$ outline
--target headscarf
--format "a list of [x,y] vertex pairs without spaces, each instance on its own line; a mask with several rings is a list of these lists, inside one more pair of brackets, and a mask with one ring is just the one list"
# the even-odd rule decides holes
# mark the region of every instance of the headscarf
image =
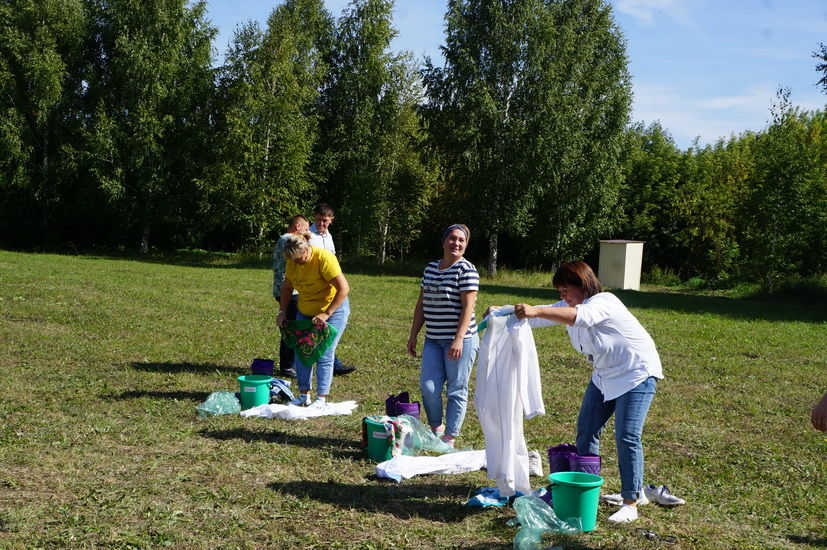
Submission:
[[453,224],[446,228],[443,232],[441,242],[443,242],[453,230],[458,229],[462,231],[465,235],[467,240],[469,240],[469,235],[468,230],[465,225],[461,224]]

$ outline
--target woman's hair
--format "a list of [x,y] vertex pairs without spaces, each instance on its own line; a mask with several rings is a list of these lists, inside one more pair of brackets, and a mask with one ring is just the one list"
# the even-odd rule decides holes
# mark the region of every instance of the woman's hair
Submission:
[[306,250],[309,246],[309,242],[311,238],[311,232],[306,232],[298,235],[290,235],[287,239],[284,246],[283,253],[285,259],[292,260],[304,254]]
[[464,224],[452,224],[445,229],[442,235],[441,243],[442,241],[443,243],[448,236],[453,230],[458,229],[464,232],[466,238],[466,242],[470,241],[470,229]]
[[581,261],[572,261],[562,265],[556,270],[551,283],[557,288],[564,285],[568,285],[576,287],[584,291],[584,299],[595,295],[602,292],[602,287],[598,279],[589,265]]

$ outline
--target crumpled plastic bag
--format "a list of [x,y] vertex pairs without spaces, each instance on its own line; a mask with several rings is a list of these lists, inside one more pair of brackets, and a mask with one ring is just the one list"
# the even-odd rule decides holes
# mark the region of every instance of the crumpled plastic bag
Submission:
[[513,541],[513,549],[518,550],[541,550],[549,547],[542,542],[543,533],[549,533],[575,534],[582,531],[582,526],[576,518],[569,518],[574,523],[569,523],[557,517],[552,508],[543,500],[535,496],[527,495],[514,500],[513,507],[517,515],[517,521],[520,525]]
[[235,394],[231,392],[213,392],[208,397],[206,401],[197,405],[196,407],[199,417],[207,417],[216,415],[231,414],[238,414],[241,410],[241,406],[239,401]]
[[441,438],[432,432],[429,426],[418,419],[411,416],[403,414],[396,418],[407,420],[411,426],[411,430],[406,436],[403,449],[402,454],[410,456],[416,456],[422,451],[431,451],[439,453],[450,453],[465,449],[455,448],[441,440]]

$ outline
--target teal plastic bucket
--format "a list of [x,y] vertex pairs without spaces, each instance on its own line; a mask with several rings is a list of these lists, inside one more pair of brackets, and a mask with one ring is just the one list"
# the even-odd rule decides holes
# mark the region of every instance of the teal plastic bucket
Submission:
[[365,418],[364,421],[366,425],[367,453],[370,459],[377,462],[383,462],[392,458],[392,451],[391,444],[388,439],[384,423]]
[[240,395],[241,409],[245,410],[260,405],[269,403],[270,399],[270,382],[274,379],[270,376],[260,375],[245,375],[237,377],[240,384]]
[[603,478],[594,474],[582,472],[557,472],[549,475],[550,487],[552,493],[553,509],[556,515],[565,521],[571,518],[579,518],[584,532],[595,530],[600,490],[603,483]]

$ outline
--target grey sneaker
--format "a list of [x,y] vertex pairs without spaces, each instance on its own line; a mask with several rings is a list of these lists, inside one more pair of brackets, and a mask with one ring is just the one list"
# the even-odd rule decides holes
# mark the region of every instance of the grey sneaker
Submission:
[[[605,503],[617,506],[623,506],[623,499],[620,493],[616,493],[614,494],[605,494],[600,496],[600,500]],[[644,490],[640,495],[636,503],[639,506],[646,505],[650,503],[650,501],[647,496]]]
[[649,500],[665,506],[676,506],[685,504],[685,500],[671,494],[667,486],[663,485],[656,486],[652,484],[649,484],[643,487],[643,493]]

